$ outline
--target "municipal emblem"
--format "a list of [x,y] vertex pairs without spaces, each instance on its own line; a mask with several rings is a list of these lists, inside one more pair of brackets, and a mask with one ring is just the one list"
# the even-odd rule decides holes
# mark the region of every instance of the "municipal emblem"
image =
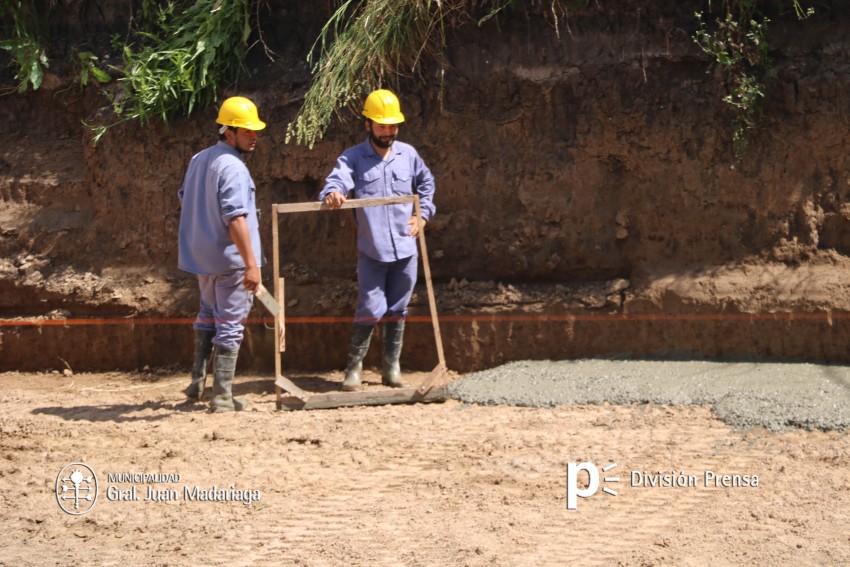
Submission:
[[63,511],[72,515],[83,515],[94,507],[98,494],[98,482],[93,469],[83,463],[72,463],[64,466],[57,475],[55,492],[58,504]]

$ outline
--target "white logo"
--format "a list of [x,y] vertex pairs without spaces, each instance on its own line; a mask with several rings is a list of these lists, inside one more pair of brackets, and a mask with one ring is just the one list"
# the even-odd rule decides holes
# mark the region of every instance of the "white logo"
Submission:
[[[598,469],[593,463],[587,462],[580,463],[567,463],[566,496],[566,506],[568,510],[573,510],[577,509],[577,497],[588,498],[596,493],[599,488],[599,481],[600,477]],[[578,475],[580,471],[586,471],[588,479],[586,488],[579,488],[578,483]],[[602,468],[602,472],[606,473],[618,466],[615,462]],[[601,491],[614,496],[618,495],[616,491],[607,487],[603,487]],[[604,482],[618,482],[621,480],[617,477],[603,477]]]
[[81,515],[86,513],[94,507],[98,494],[98,485],[96,476],[93,469],[83,463],[72,463],[64,466],[57,475],[55,492],[58,504],[63,511],[72,515]]

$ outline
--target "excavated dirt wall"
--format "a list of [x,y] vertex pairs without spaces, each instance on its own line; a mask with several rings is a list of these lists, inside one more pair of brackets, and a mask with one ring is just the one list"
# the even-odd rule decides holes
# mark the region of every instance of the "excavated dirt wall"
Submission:
[[[708,60],[691,39],[700,2],[599,2],[566,14],[531,2],[479,27],[471,23],[447,34],[443,63],[427,63],[398,87],[407,119],[400,137],[417,147],[437,178],[437,215],[426,232],[448,366],[464,372],[523,358],[563,359],[596,356],[671,356],[848,361],[850,254],[850,172],[847,152],[850,121],[850,9],[825,4],[807,21],[772,12],[769,36],[776,73],[766,80],[763,127],[750,135],[750,150],[742,162],[732,156],[731,121],[720,76],[707,72]],[[82,123],[110,119],[110,108],[96,89],[72,85],[72,71],[56,63],[39,92],[4,97],[0,113],[0,370],[136,368],[188,364],[191,350],[191,320],[197,299],[193,278],[176,270],[177,192],[189,157],[215,141],[213,108],[165,125],[128,123],[113,127],[95,147]],[[258,184],[265,254],[271,262],[271,204],[313,200],[339,152],[364,137],[356,113],[347,112],[312,149],[284,143],[286,126],[294,117],[310,78],[304,57],[327,14],[328,7],[281,1],[268,3],[263,36],[279,57],[272,62],[255,49],[247,64],[253,75],[223,93],[251,96],[269,125],[248,165]],[[288,325],[285,366],[315,371],[343,365],[350,317],[355,302],[353,223],[347,211],[287,215],[280,223]],[[55,32],[97,43],[126,26],[131,2],[69,4]],[[407,368],[430,369],[437,361],[423,284],[416,293],[402,363]],[[273,364],[273,338],[266,317],[256,308],[249,326],[241,365],[268,370]],[[263,273],[270,287],[271,265]]]

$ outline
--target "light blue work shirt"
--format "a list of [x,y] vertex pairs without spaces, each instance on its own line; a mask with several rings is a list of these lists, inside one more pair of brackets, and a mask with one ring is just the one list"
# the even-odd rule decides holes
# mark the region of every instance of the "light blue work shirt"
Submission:
[[[410,195],[415,192],[420,198],[421,217],[427,222],[435,213],[433,198],[435,187],[433,176],[415,149],[410,145],[395,140],[386,161],[378,154],[368,139],[362,143],[348,149],[339,157],[318,198],[322,201],[327,194],[334,191],[342,193],[347,198],[371,198]],[[414,213],[413,203],[354,209],[358,232],[358,249],[360,253],[380,262],[390,262],[410,257],[417,254],[416,239],[410,236],[408,221]]]
[[237,216],[245,216],[249,231],[252,249],[259,266],[263,263],[255,198],[256,187],[239,151],[220,140],[218,143],[196,154],[191,160],[178,195],[182,204],[179,229],[178,267],[187,272],[202,275],[218,275],[245,267],[245,263],[230,235],[228,224]]

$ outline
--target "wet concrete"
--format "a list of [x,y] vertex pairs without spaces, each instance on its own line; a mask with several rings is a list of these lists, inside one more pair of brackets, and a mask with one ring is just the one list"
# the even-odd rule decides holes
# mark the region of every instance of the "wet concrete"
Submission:
[[468,375],[450,385],[450,397],[471,403],[512,405],[538,407],[575,404],[704,404],[711,405],[718,418],[735,427],[762,426],[774,432],[796,427],[811,430],[846,430],[850,425],[850,366],[796,363],[626,360],[591,359],[571,361],[519,361]]

